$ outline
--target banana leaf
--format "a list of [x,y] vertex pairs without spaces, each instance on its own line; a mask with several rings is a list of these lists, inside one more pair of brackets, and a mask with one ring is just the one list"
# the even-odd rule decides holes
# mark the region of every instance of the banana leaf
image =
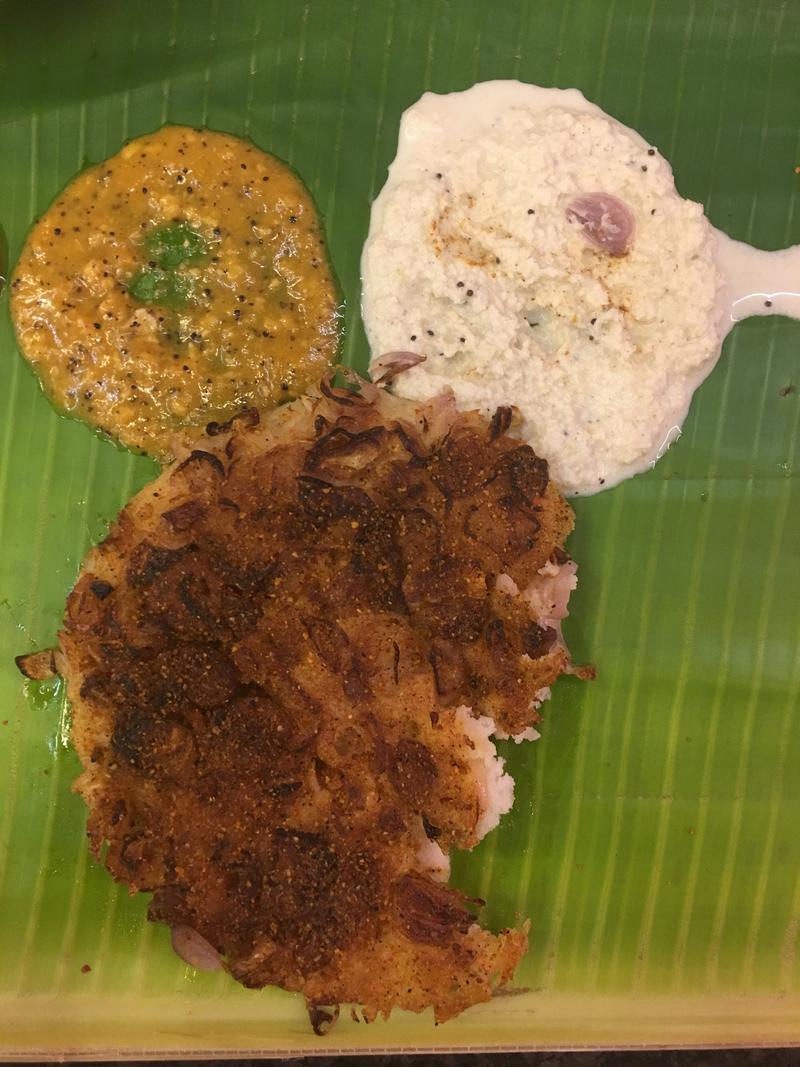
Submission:
[[[126,500],[155,474],[151,461],[121,451],[53,410],[14,345],[5,292],[0,305],[0,631],[0,1053],[5,1057],[202,1055],[357,1050],[800,1043],[800,720],[800,502],[798,322],[766,317],[737,325],[716,368],[696,395],[681,438],[655,469],[595,498],[579,500],[571,550],[581,567],[566,633],[576,658],[598,664],[595,684],[564,678],[556,688],[538,744],[502,747],[517,782],[516,804],[497,832],[453,866],[456,885],[488,900],[484,918],[493,928],[531,917],[531,948],[518,974],[518,990],[436,1029],[430,1016],[402,1016],[367,1027],[345,1016],[324,1040],[310,1033],[301,998],[275,990],[247,991],[222,975],[196,974],[170,952],[168,930],[145,922],[146,898],[130,896],[88,855],[83,804],[69,789],[80,767],[67,742],[69,714],[60,682],[26,683],[14,669],[13,656],[52,644],[79,561]],[[738,238],[772,249],[800,240],[800,6],[780,0],[412,0],[0,0],[0,217],[13,263],[32,220],[83,166],[114,154],[125,140],[169,122],[205,125],[251,138],[298,169],[319,204],[347,303],[344,361],[364,370],[368,355],[359,316],[359,257],[373,199],[393,157],[400,115],[424,90],[449,91],[500,76],[579,89],[611,114],[639,131],[672,161],[680,193],[703,203],[712,222]]]

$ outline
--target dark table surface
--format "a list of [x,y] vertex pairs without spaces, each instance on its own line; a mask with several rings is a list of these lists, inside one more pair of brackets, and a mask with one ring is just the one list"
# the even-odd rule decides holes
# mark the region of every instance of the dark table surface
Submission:
[[[800,1067],[800,1048],[785,1049],[752,1049],[675,1051],[567,1052],[436,1055],[383,1056],[297,1057],[279,1061],[249,1060],[225,1061],[229,1067],[244,1067],[269,1062],[279,1062],[290,1067],[428,1067],[533,1067]],[[193,1064],[200,1065],[214,1061],[194,1060]],[[174,1067],[175,1061],[165,1061],[165,1067]]]

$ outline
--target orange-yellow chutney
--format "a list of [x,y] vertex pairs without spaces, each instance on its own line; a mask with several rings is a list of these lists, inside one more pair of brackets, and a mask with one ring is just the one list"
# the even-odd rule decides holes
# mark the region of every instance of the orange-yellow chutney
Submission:
[[55,404],[131,448],[167,459],[178,440],[192,440],[209,421],[223,421],[245,407],[267,408],[301,393],[335,357],[339,338],[340,307],[316,210],[302,182],[284,163],[239,138],[204,130],[169,126],[129,142],[118,154],[80,174],[32,228],[11,281],[11,309],[19,344]]

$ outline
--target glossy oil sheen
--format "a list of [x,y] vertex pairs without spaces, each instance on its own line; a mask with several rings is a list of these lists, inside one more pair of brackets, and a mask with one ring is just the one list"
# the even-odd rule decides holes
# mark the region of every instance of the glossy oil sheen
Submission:
[[[798,441],[798,322],[762,317],[736,326],[715,369],[694,399],[682,438],[652,472],[577,505],[578,525],[569,546],[582,567],[567,633],[577,658],[598,663],[597,683],[559,682],[538,743],[505,749],[518,784],[514,812],[476,852],[455,861],[455,879],[466,891],[488,898],[487,920],[494,926],[532,916],[532,947],[518,978],[532,992],[500,999],[436,1030],[428,1016],[359,1027],[344,1015],[323,1048],[685,1044],[800,1041],[800,792],[797,784],[800,609]],[[99,161],[163,121],[205,125],[250,137],[297,168],[319,205],[347,302],[346,358],[362,369],[368,358],[358,317],[358,264],[370,206],[394,154],[400,112],[423,92],[462,89],[478,79],[517,77],[542,85],[576,86],[610,114],[637,129],[672,162],[680,194],[705,203],[710,220],[738,239],[774,249],[800,240],[799,102],[796,56],[800,9],[781,0],[537,0],[487,4],[449,0],[281,2],[40,3],[0,2],[0,218],[15,258],[30,222],[86,160]],[[168,931],[145,923],[146,899],[130,898],[87,856],[82,805],[69,789],[78,761],[63,744],[67,714],[59,686],[27,695],[11,656],[52,643],[80,558],[127,498],[153,475],[152,463],[121,452],[53,411],[14,347],[5,294],[0,309],[0,504],[2,663],[0,667],[0,1049],[14,1055],[282,1051],[319,1048],[295,996],[239,989],[223,975],[195,974],[170,953]]]
[[8,278],[8,247],[6,235],[4,229],[0,225],[0,296],[1,296]]

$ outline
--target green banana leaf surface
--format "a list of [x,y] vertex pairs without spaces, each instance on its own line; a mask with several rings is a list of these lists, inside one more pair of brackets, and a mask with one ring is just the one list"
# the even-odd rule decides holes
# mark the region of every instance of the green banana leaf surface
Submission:
[[[0,301],[0,649],[0,1053],[6,1057],[196,1055],[402,1048],[422,1049],[800,1043],[800,665],[800,324],[775,317],[743,322],[728,336],[720,362],[696,395],[681,438],[654,470],[576,505],[577,525],[569,546],[581,569],[565,632],[576,660],[597,663],[598,681],[560,680],[547,707],[542,739],[534,745],[500,744],[517,783],[514,810],[482,845],[454,862],[454,883],[487,901],[484,918],[493,929],[531,917],[531,948],[518,973],[517,990],[438,1028],[428,1013],[365,1026],[344,1016],[326,1039],[312,1035],[301,998],[275,990],[247,991],[222,974],[195,973],[171,953],[168,930],[145,922],[146,897],[131,897],[87,853],[84,805],[69,789],[80,767],[67,742],[69,716],[60,682],[26,683],[14,668],[13,656],[52,644],[82,557],[127,500],[156,473],[153,462],[121,451],[53,410],[14,344],[6,292]],[[491,77],[578,88],[612,115],[637,129],[672,162],[680,194],[702,202],[712,222],[739,239],[774,249],[800,240],[800,5],[789,0],[88,0],[77,3],[0,0],[0,218],[13,264],[31,222],[82,167],[115,153],[125,140],[169,122],[203,125],[251,138],[296,167],[318,202],[346,301],[345,362],[363,370],[369,357],[359,317],[359,258],[373,200],[393,158],[401,112],[427,90],[445,93]]]

